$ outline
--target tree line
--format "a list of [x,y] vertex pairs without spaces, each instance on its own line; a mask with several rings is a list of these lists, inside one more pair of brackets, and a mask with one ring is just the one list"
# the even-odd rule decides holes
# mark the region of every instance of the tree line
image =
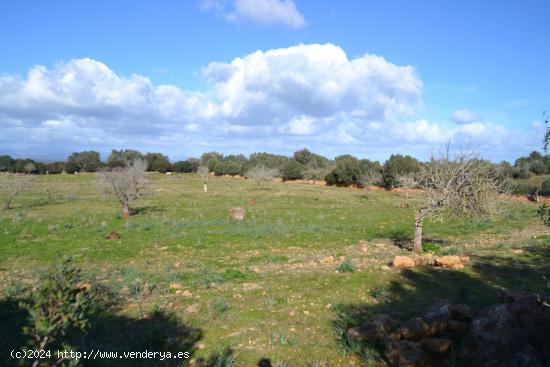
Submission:
[[[50,174],[104,171],[119,167],[124,167],[137,160],[143,160],[147,171],[189,173],[197,172],[200,166],[204,166],[216,175],[245,176],[252,168],[259,167],[270,169],[276,176],[286,180],[326,181],[329,185],[345,186],[354,185],[361,186],[376,185],[391,189],[396,186],[414,187],[414,177],[421,169],[423,163],[411,156],[395,154],[383,163],[366,159],[360,159],[348,154],[338,156],[330,159],[304,148],[295,152],[291,157],[269,153],[254,153],[247,157],[243,155],[225,155],[215,151],[202,154],[200,158],[191,158],[172,163],[167,156],[157,152],[144,153],[131,149],[112,150],[106,161],[101,160],[99,152],[93,151],[74,152],[64,161],[45,163],[29,159],[15,159],[7,155],[0,156],[0,172],[7,172],[33,174]],[[529,156],[518,158],[513,165],[505,160],[495,166],[502,177],[518,179],[527,179],[533,176],[550,174],[550,156],[534,151]],[[530,184],[518,184],[514,189],[517,193],[528,194],[538,188],[540,194],[550,195],[550,180],[535,187]]]

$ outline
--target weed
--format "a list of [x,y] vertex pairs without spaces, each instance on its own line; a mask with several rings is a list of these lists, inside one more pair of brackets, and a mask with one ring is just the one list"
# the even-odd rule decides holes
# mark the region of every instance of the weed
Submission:
[[229,311],[230,307],[228,303],[225,300],[221,299],[216,299],[209,302],[209,306],[211,314],[213,319],[219,319],[224,317],[227,311]]
[[350,258],[348,257],[343,263],[338,266],[336,270],[339,272],[345,273],[346,272],[354,272],[355,270],[355,268]]
[[272,346],[273,345],[278,345],[293,346],[296,344],[294,340],[290,339],[285,333],[273,333],[270,338]]
[[441,255],[442,254],[442,250],[440,246],[434,243],[430,242],[424,242],[426,243],[422,243],[422,251],[431,253],[437,256]]
[[224,278],[227,279],[239,279],[239,280],[248,278],[246,277],[248,276],[244,273],[236,269],[227,269],[224,274]]
[[385,296],[386,292],[384,287],[374,287],[374,288],[369,290],[368,292],[371,297],[378,300],[379,299],[383,298]]

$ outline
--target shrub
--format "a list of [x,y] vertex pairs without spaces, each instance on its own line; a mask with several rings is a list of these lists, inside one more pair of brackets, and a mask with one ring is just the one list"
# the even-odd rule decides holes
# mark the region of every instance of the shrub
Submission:
[[160,153],[147,153],[144,157],[147,167],[147,171],[151,171],[163,173],[167,172],[172,170],[172,166],[167,156]]
[[550,179],[545,179],[542,183],[541,188],[540,186],[539,194],[545,196],[550,196]]
[[15,159],[14,159],[10,156],[6,155],[2,155],[1,157],[0,155],[0,172],[14,172],[15,170]]
[[178,161],[173,164],[173,169],[175,172],[182,173],[189,173],[193,172],[193,165],[191,162],[187,161]]
[[398,176],[412,173],[416,173],[420,171],[421,165],[419,161],[414,158],[410,156],[403,156],[398,154],[396,155],[391,155],[389,159],[385,162],[382,169],[383,181],[385,187],[390,189],[398,184]]
[[65,163],[63,162],[51,162],[53,163],[46,164],[45,169],[48,173],[53,174],[59,174],[63,172],[64,171]]
[[79,152],[72,153],[69,157],[67,161],[66,168],[66,172],[70,173],[79,172],[95,172],[101,165],[100,156],[98,152],[94,151],[85,151]]
[[351,155],[343,155],[335,158],[336,166],[325,178],[327,184],[332,185],[344,186],[360,182],[361,173],[359,160]]
[[291,180],[302,179],[304,174],[304,170],[305,168],[303,164],[294,159],[292,159],[287,162],[283,168],[282,172],[282,176],[283,180]]
[[33,290],[31,298],[21,302],[21,307],[27,310],[29,314],[29,325],[24,327],[23,332],[31,338],[29,349],[72,349],[68,342],[70,333],[89,330],[91,317],[101,311],[105,304],[104,294],[99,288],[82,283],[80,269],[75,266],[70,258],[65,258],[62,264],[56,268],[51,270],[41,282],[36,290]]
[[435,255],[441,255],[442,251],[441,247],[439,245],[429,242],[424,242],[426,243],[422,243],[422,251],[431,253]]
[[512,191],[514,194],[521,195],[530,195],[534,193],[537,189],[538,187],[539,186],[532,182],[514,182],[513,184]]

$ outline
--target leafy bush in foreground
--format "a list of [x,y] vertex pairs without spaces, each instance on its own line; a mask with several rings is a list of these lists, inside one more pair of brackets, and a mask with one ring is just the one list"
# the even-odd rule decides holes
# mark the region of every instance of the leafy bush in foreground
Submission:
[[[55,269],[51,270],[38,286],[29,299],[21,302],[21,307],[27,310],[29,315],[29,324],[23,328],[23,332],[30,337],[29,348],[33,350],[56,349],[72,349],[67,341],[69,334],[88,330],[91,317],[101,311],[100,305],[104,305],[102,294],[97,288],[82,282],[80,269],[75,266],[70,258],[66,258],[62,264]],[[46,358],[45,362],[52,362]]]

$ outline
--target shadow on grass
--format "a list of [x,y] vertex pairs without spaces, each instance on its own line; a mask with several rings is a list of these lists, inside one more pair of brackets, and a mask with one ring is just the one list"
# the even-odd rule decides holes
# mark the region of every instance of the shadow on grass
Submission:
[[[69,336],[65,341],[74,346],[76,350],[83,352],[97,350],[104,352],[169,352],[175,355],[179,352],[188,352],[191,358],[196,349],[195,345],[202,337],[202,331],[197,328],[186,326],[177,319],[175,315],[157,312],[147,317],[137,319],[118,315],[109,312],[90,320],[92,326],[90,330],[84,334]],[[11,300],[1,300],[0,306],[0,366],[13,366],[20,365],[18,361],[11,358],[10,351],[20,349],[26,346],[30,338],[21,331],[28,321],[28,313],[19,307],[18,302]],[[162,360],[158,357],[154,359],[131,359],[126,360],[114,359],[81,360],[81,365],[88,366],[119,366],[123,365],[142,366],[185,366],[186,359],[173,358]]]
[[[386,286],[368,292],[374,300],[367,303],[340,304],[336,306],[337,317],[333,322],[338,339],[347,353],[357,355],[365,365],[385,365],[386,361],[381,346],[367,343],[359,345],[348,339],[346,331],[351,327],[357,327],[378,314],[388,314],[398,320],[403,321],[419,316],[437,301],[445,299],[453,302],[466,304],[479,311],[488,306],[499,302],[498,293],[501,289],[521,290],[546,295],[550,292],[550,246],[533,246],[526,248],[524,258],[511,258],[495,256],[473,257],[471,261],[474,273],[434,268],[403,270],[400,275]],[[456,360],[452,354],[448,361],[454,365],[462,365],[460,360]]]
[[149,213],[162,212],[162,209],[156,206],[145,206],[141,207],[137,207],[131,208],[129,209],[130,215],[146,214]]
[[[389,237],[391,241],[393,241],[394,245],[402,249],[408,250],[412,251],[413,245],[413,237],[407,235],[400,232],[394,232]],[[450,241],[446,240],[434,238],[422,238],[422,244],[430,243],[435,244],[441,246],[450,246]]]

